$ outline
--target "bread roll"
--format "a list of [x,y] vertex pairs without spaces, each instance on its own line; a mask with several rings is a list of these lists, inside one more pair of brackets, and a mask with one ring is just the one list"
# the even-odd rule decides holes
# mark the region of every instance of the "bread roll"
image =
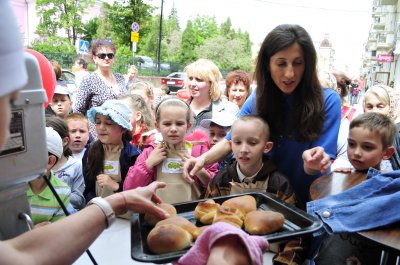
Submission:
[[220,205],[217,210],[216,214],[214,218],[213,223],[220,222],[226,222],[231,224],[239,228],[241,228],[243,224],[243,215],[241,211],[236,208],[229,207]]
[[[175,207],[173,205],[166,203],[161,203],[157,205],[157,206],[163,209],[170,214],[171,218],[173,216],[176,216],[177,212]],[[161,220],[161,219],[149,213],[145,213],[144,217],[144,221],[150,225],[154,226],[155,224]]]
[[193,240],[192,235],[185,230],[176,225],[172,224],[166,224],[160,225],[154,227],[150,232],[147,237],[147,244],[150,250],[151,251],[157,254],[161,254],[171,252],[179,251],[191,246]]
[[215,201],[211,199],[206,201],[198,203],[195,209],[194,214],[195,219],[199,221],[203,224],[212,224],[217,209],[220,205],[216,203],[215,202]]
[[156,226],[168,224],[172,224],[176,225],[190,233],[194,238],[197,233],[197,226],[196,226],[187,219],[181,216],[175,216],[159,221],[156,225]]
[[229,199],[223,202],[222,205],[225,206],[236,208],[240,210],[244,216],[249,212],[257,210],[257,206],[256,201],[254,197],[249,195],[242,195],[244,196],[240,196]]
[[278,212],[270,211],[252,211],[247,214],[244,221],[245,231],[252,235],[264,235],[272,233],[281,229],[284,223],[285,219],[284,215]]
[[194,240],[198,240],[197,239],[204,231],[206,229],[211,226],[209,225],[204,225],[206,226],[198,227],[196,232],[194,236]]

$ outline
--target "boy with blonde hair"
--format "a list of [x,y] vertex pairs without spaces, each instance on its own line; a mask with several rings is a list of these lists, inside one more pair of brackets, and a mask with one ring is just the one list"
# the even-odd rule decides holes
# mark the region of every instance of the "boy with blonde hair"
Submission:
[[85,152],[87,144],[88,144],[90,137],[89,121],[83,114],[79,113],[71,113],[66,117],[66,121],[69,129],[69,133],[70,141],[69,148],[71,149],[73,157],[81,161]]

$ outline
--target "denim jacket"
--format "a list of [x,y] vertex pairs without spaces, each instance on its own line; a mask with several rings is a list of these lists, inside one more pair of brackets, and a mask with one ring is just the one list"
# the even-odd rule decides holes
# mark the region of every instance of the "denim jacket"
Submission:
[[367,230],[391,224],[400,221],[400,212],[396,206],[400,204],[400,170],[385,173],[381,173],[373,168],[368,171],[368,179],[358,185],[339,194],[323,198],[319,200],[313,201],[307,203],[307,212],[312,215],[322,220],[325,229],[329,234],[347,232],[355,232]]

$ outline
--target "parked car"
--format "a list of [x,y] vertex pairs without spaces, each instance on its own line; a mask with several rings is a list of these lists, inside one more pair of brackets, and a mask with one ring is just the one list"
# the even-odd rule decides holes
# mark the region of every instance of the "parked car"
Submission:
[[154,68],[154,64],[153,60],[149,57],[145,56],[137,56],[136,61],[137,61],[137,65],[139,69],[152,69]]
[[186,77],[186,73],[184,72],[174,72],[168,75],[168,76],[161,79],[161,85],[167,85],[171,93],[172,92],[176,92],[180,89],[184,88],[184,82]]

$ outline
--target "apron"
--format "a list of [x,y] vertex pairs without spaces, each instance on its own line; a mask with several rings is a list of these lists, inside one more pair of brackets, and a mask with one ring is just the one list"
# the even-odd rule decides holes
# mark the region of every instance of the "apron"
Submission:
[[269,178],[265,179],[267,180],[261,181],[257,181],[254,183],[250,183],[240,182],[242,183],[234,182],[230,182],[231,190],[230,188],[230,193],[231,195],[236,194],[238,194],[250,192],[266,192],[268,187],[268,182]]
[[[119,159],[121,151],[123,147],[121,144],[121,146],[111,145],[103,145],[104,153],[104,163],[103,174],[105,174],[109,175],[112,179],[118,183],[122,182]],[[106,187],[101,187],[96,183],[96,196],[99,196],[103,198],[108,196],[114,194],[114,191]]]
[[163,189],[156,190],[156,194],[165,202],[171,204],[189,201],[196,200],[200,197],[201,193],[199,188],[197,187],[195,183],[191,184],[184,179],[182,175],[183,170],[181,165],[182,161],[182,157],[186,156],[191,154],[192,144],[187,142],[186,141],[184,149],[175,149],[174,146],[169,146],[166,142],[167,157],[164,161],[157,166],[157,181],[159,181],[167,183],[167,187]]

